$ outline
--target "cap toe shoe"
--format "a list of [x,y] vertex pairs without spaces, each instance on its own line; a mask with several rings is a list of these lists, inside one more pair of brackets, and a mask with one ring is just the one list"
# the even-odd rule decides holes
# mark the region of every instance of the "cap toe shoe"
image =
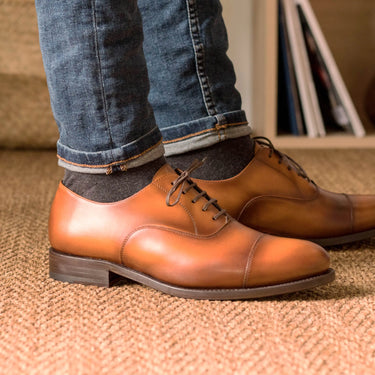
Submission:
[[289,157],[274,149],[272,144],[262,142],[256,144],[255,156],[245,169],[238,175],[226,180],[211,181],[203,180],[194,180],[211,195],[216,197],[220,205],[228,211],[232,216],[245,225],[260,231],[270,234],[313,241],[323,246],[342,244],[375,236],[375,195],[351,195],[334,193],[322,189],[309,179],[301,167]]
[[296,291],[324,284],[333,280],[334,272],[329,267],[329,258],[326,252],[318,245],[305,241],[276,237],[261,233],[238,222],[230,216],[189,178],[189,173],[176,171],[166,164],[156,174],[151,184],[127,199],[112,203],[97,203],[79,196],[60,184],[52,206],[49,224],[49,233],[51,245],[50,256],[50,275],[57,280],[87,284],[109,286],[115,274],[176,296],[203,299],[237,299],[262,297]]

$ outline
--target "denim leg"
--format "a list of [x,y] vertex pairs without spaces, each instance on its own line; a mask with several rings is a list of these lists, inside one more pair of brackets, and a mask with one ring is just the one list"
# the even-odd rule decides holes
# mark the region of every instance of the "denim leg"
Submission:
[[136,0],[72,0],[68,1],[48,0],[36,0],[41,49],[48,83],[52,109],[59,129],[60,135],[57,145],[59,164],[72,170],[90,173],[101,173],[118,168],[125,169],[144,164],[161,156],[163,152],[160,132],[156,124],[152,109],[148,101],[149,85],[147,70],[142,45],[143,40],[142,23]]
[[222,16],[222,8],[219,0],[158,0],[157,4],[150,0],[137,0],[142,15],[145,38],[144,49],[150,78],[151,88],[149,98],[154,110],[157,123],[162,133],[166,154],[168,156],[206,147],[226,139],[249,135],[251,130],[247,123],[245,114],[241,109],[241,98],[234,86],[236,80],[233,66],[227,55],[228,43],[226,30]]

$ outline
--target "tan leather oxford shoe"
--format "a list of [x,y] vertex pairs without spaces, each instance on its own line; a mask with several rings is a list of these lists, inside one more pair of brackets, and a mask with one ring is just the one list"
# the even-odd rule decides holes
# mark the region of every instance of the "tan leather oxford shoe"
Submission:
[[50,248],[50,276],[58,280],[108,287],[116,274],[173,295],[187,298],[208,299],[234,299],[255,298],[292,292],[324,284],[334,279],[334,272],[329,267],[329,256],[320,246],[306,241],[280,238],[262,234],[239,223],[232,218],[190,180],[189,174],[193,168],[178,175],[170,166],[165,165],[156,174],[151,184],[127,199],[113,203],[99,203],[82,198],[60,184],[52,206],[49,224]]
[[209,194],[218,199],[218,203],[231,215],[240,222],[247,226],[268,234],[310,240],[324,246],[335,245],[368,238],[375,236],[375,195],[354,195],[338,194],[326,191],[320,188],[311,180],[307,176],[303,169],[289,157],[276,150],[268,139],[261,137],[257,137],[254,158],[242,172],[236,176],[227,180],[212,181],[193,179]]

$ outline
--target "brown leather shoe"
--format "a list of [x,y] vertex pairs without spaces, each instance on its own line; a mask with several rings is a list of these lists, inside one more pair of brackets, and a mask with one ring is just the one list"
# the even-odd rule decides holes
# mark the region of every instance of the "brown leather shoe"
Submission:
[[301,167],[288,156],[276,150],[268,139],[263,137],[256,137],[255,156],[245,169],[239,174],[231,179],[215,181],[210,181],[194,179],[202,189],[218,199],[218,203],[227,210],[229,214],[242,223],[247,226],[268,234],[310,240],[323,246],[336,245],[375,236],[375,195],[356,195],[338,194],[326,191],[320,188],[309,178]]
[[99,203],[82,198],[60,184],[52,206],[49,224],[50,245],[50,276],[58,280],[103,286],[109,286],[116,274],[176,296],[201,299],[232,299],[255,298],[292,292],[328,283],[334,279],[334,272],[329,267],[329,256],[320,246],[306,241],[280,238],[262,234],[239,223],[232,218],[190,180],[189,174],[193,168],[178,175],[170,166],[165,165],[156,174],[151,184],[127,199],[113,203]]

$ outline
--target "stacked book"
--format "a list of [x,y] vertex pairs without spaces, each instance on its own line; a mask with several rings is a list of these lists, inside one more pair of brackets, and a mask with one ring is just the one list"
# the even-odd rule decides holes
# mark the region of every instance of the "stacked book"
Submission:
[[353,134],[360,137],[365,135],[365,131],[346,88],[330,50],[308,0],[279,0],[279,46],[278,91],[278,134],[306,135],[310,137],[322,137],[334,133]]

